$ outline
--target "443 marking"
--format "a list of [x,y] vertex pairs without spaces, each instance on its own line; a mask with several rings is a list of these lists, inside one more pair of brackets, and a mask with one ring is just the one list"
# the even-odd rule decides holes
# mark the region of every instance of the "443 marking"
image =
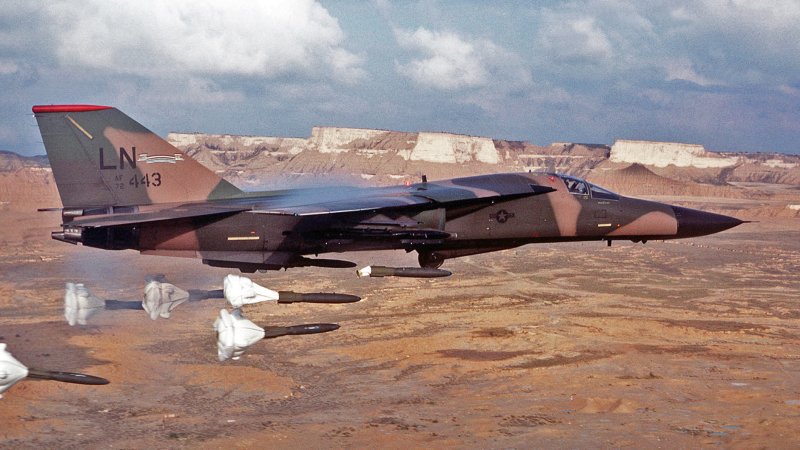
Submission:
[[128,183],[131,186],[135,188],[142,187],[159,187],[161,184],[161,174],[157,172],[147,174],[139,175],[133,175],[130,179]]

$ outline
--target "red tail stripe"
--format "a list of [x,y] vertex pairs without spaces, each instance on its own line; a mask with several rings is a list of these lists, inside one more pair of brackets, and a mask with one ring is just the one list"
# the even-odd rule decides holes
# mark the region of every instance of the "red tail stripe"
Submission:
[[33,113],[55,113],[78,112],[100,111],[99,110],[111,109],[112,107],[108,106],[90,105],[84,105],[75,104],[71,105],[41,105],[33,106],[32,109]]

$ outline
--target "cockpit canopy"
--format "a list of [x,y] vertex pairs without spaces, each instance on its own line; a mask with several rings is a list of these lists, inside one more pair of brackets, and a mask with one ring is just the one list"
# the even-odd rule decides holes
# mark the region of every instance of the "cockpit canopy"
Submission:
[[593,184],[579,178],[567,175],[559,174],[553,174],[562,179],[570,193],[576,195],[581,195],[590,196],[596,199],[619,200],[620,196],[617,194]]

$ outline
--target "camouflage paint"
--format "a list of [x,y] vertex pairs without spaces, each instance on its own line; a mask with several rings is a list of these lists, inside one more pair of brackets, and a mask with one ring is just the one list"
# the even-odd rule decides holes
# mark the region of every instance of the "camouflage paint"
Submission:
[[204,201],[209,199],[232,198],[240,194],[239,190],[138,123],[114,108],[100,107],[71,110],[64,108],[42,106],[33,108],[56,180],[64,207],[100,207],[145,205],[160,203]]
[[348,261],[305,258],[312,254],[391,249],[418,251],[422,267],[438,267],[445,259],[511,248],[532,243],[589,240],[629,239],[639,241],[697,236],[721,231],[742,223],[738,219],[660,203],[595,192],[588,183],[586,193],[570,192],[566,183],[580,180],[555,174],[495,174],[380,188],[349,189],[340,193],[330,190],[291,190],[245,194],[115,108],[82,105],[34,106],[34,110],[64,206],[63,231],[52,233],[55,239],[106,249],[136,249],[145,254],[201,258],[205,264],[249,270],[310,266],[351,267]]

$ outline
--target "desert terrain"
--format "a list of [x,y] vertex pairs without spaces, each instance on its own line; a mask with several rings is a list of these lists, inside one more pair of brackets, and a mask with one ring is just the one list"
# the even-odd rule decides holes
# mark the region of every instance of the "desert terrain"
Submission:
[[[219,289],[227,270],[203,266],[198,260],[141,256],[132,251],[110,252],[69,245],[49,239],[49,232],[59,228],[59,212],[35,212],[36,207],[59,206],[52,181],[40,161],[22,161],[0,174],[0,341],[27,367],[88,373],[110,379],[110,385],[96,387],[24,380],[5,393],[0,401],[0,448],[467,447],[467,448],[796,448],[800,421],[800,188],[790,159],[771,164],[779,166],[778,175],[751,161],[754,169],[735,179],[735,170],[613,161],[587,146],[578,154],[601,158],[588,167],[584,158],[566,158],[562,149],[546,164],[583,160],[576,172],[621,192],[724,213],[755,221],[712,236],[681,241],[552,243],[446,261],[454,276],[444,279],[357,279],[354,269],[294,269],[251,277],[262,286],[299,292],[348,292],[364,299],[354,304],[249,306],[244,315],[261,326],[333,321],[341,329],[321,335],[291,336],[258,342],[237,361],[217,362],[213,322],[224,301],[212,299],[180,305],[169,320],[152,321],[142,311],[102,311],[87,326],[70,327],[63,318],[64,282],[83,282],[100,298],[141,300],[145,275],[161,273],[182,289]],[[415,255],[401,252],[360,253],[347,256],[360,264],[415,266]],[[227,170],[244,185],[262,183],[246,166]],[[444,161],[414,167],[429,173],[445,173]],[[378,164],[378,156],[364,156],[358,164]]]

